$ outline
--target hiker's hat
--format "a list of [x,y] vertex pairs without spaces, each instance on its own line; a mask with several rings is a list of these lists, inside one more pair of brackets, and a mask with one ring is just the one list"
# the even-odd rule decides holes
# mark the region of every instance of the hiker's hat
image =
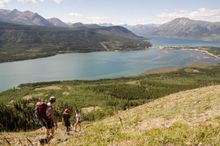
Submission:
[[49,99],[49,101],[54,102],[56,101],[56,97],[55,96],[51,96]]

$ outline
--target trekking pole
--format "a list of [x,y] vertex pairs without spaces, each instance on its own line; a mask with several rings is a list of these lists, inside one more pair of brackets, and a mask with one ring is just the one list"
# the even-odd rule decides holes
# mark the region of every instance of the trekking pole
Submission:
[[26,138],[31,145],[34,146],[34,145],[31,140],[27,137]]
[[4,138],[8,144],[9,145],[11,146],[11,144],[7,138],[5,136]]

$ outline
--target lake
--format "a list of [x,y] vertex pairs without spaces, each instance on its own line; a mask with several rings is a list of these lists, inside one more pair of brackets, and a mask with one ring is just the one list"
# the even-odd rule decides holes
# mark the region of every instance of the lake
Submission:
[[220,45],[220,41],[215,41],[211,42],[209,41],[193,40],[182,39],[170,38],[154,37],[152,38],[150,38],[150,42],[152,43],[154,47],[157,47],[161,45],[171,46],[169,45],[180,46],[208,46],[219,47]]
[[208,42],[183,40],[182,44],[180,40],[176,41],[172,39],[169,42],[167,39],[161,40],[162,38],[157,39],[153,38],[151,41],[153,42],[154,46],[148,50],[139,51],[119,52],[104,52],[82,53],[62,54],[50,57],[30,60],[12,62],[4,63],[0,63],[0,91],[8,89],[23,83],[50,81],[65,80],[91,80],[109,78],[115,78],[120,77],[137,75],[149,70],[155,69],[163,67],[183,67],[188,65],[196,61],[202,61],[216,63],[220,63],[219,59],[209,57],[197,52],[193,51],[175,50],[171,50],[161,51],[157,46],[166,44],[173,45],[172,42],[173,40],[174,45],[208,45],[205,43],[209,43],[217,46],[218,44]]

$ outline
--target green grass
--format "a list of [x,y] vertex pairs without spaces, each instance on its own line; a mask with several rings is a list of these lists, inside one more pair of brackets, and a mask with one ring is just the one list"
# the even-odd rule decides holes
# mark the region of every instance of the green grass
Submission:
[[[84,131],[80,136],[72,136],[66,145],[70,145],[74,142],[75,145],[117,145],[140,146],[149,146],[153,145],[157,146],[168,145],[220,145],[219,135],[220,137],[220,121],[219,112],[220,110],[219,105],[220,85],[212,86],[176,93],[148,103],[126,111],[120,112],[111,117],[95,122],[90,125],[85,124]],[[118,118],[120,116],[122,120],[122,125]],[[208,104],[209,108],[206,108]],[[200,110],[202,108],[205,110]]]
[[165,129],[161,129],[157,128],[158,129],[152,129],[147,131],[141,136],[145,137],[143,139],[142,137],[143,145],[192,145],[219,145],[220,143],[219,139],[220,135],[220,125],[214,125],[200,124],[202,125],[192,127],[187,124],[183,123],[176,123],[170,127]]
[[[212,86],[204,87],[191,90],[183,91],[166,96],[127,110],[114,112],[114,116],[109,116],[101,120],[90,122],[82,121],[82,132],[79,134],[73,134],[69,136],[67,142],[65,139],[65,135],[64,126],[60,125],[56,131],[54,138],[51,140],[50,145],[66,145],[70,146],[72,145],[76,146],[83,145],[87,146],[94,145],[99,145],[106,146],[110,145],[131,146],[149,146],[153,145],[157,146],[168,145],[219,145],[220,143],[219,139],[220,133],[220,119],[219,115],[220,107],[220,85],[214,85]],[[38,139],[44,135],[44,130],[41,129],[24,132],[20,131],[16,132],[4,132],[0,133],[0,143],[5,144],[4,138],[1,143],[1,138],[6,137],[13,143],[19,138],[26,141],[25,137],[29,137],[37,146]],[[86,118],[84,114],[82,118]],[[99,109],[102,110],[106,111],[106,109]],[[22,110],[23,108],[18,109]]]

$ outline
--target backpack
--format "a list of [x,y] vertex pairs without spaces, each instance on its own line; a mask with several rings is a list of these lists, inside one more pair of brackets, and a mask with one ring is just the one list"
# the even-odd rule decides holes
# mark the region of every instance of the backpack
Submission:
[[47,107],[48,107],[46,103],[44,102],[37,102],[35,110],[35,114],[38,119],[42,121],[43,120],[47,119],[46,110],[47,112]]

